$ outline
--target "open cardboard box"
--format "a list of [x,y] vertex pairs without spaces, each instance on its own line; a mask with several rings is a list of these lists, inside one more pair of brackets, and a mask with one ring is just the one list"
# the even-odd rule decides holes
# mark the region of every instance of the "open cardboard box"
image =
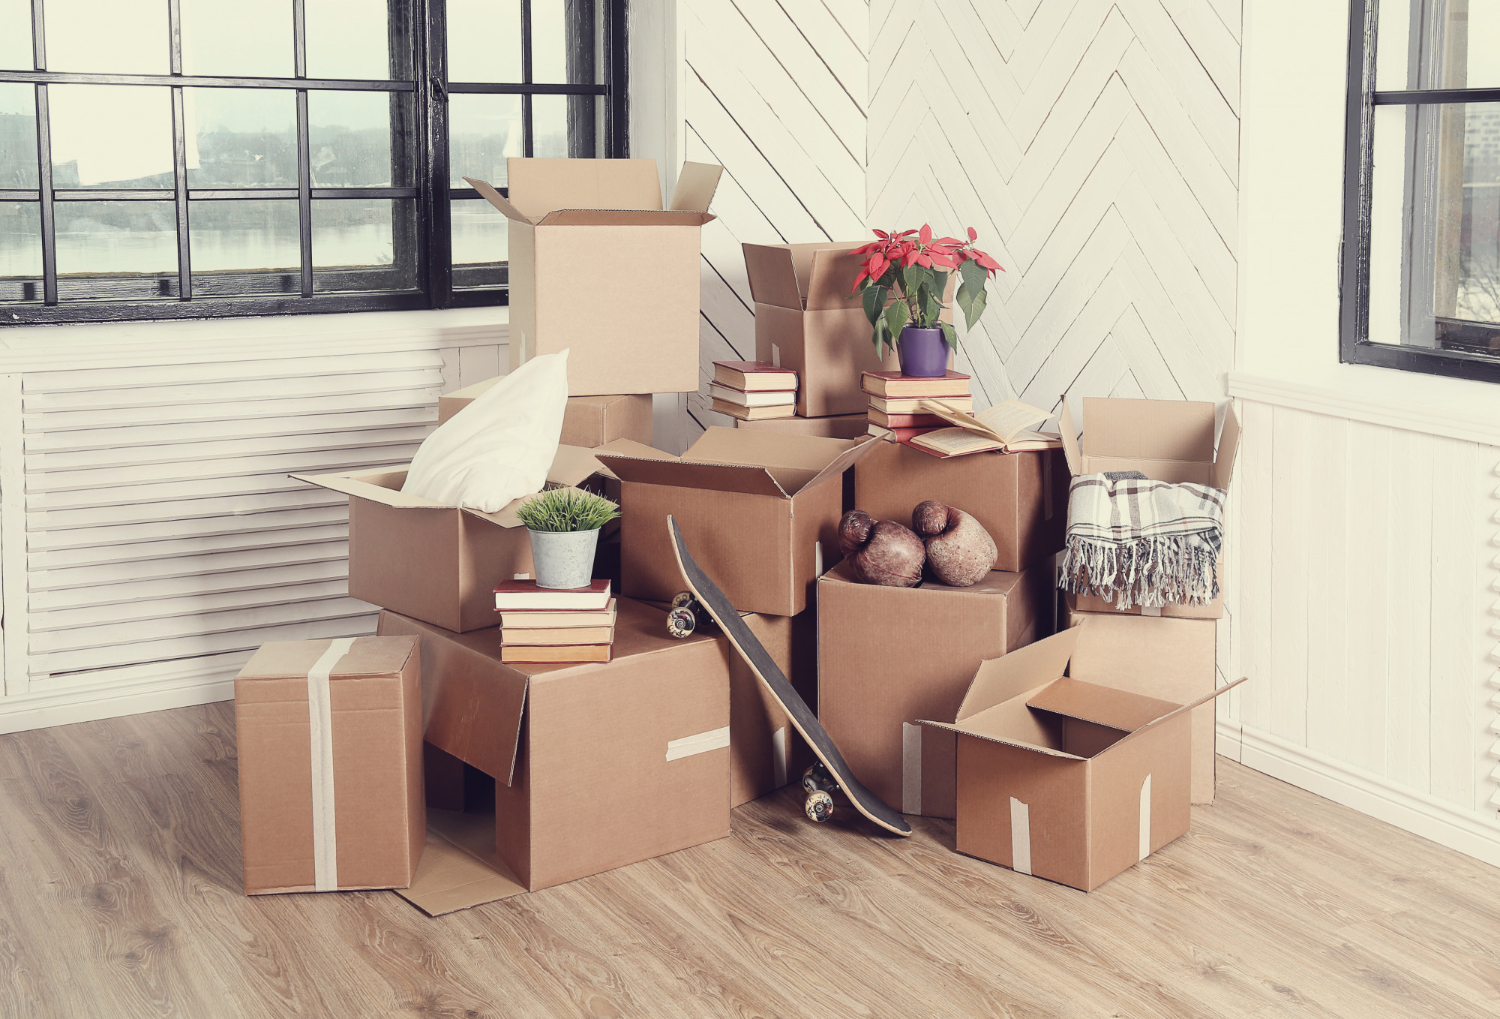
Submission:
[[[697,391],[699,386],[700,230],[715,218],[707,212],[723,168],[689,161],[682,166],[670,204],[664,210],[656,164],[653,159],[507,159],[507,196],[485,181],[464,178],[509,220],[509,368],[513,371],[531,357],[569,349],[568,382],[571,396]],[[606,272],[604,267],[629,264],[630,272]]]
[[[568,397],[559,442],[564,445],[586,448],[598,447],[616,439],[627,439],[649,445],[652,439],[652,397],[648,394],[636,395],[608,395]],[[438,398],[438,425],[444,423],[504,378],[503,374]]]
[[867,415],[863,412],[856,414],[849,414],[818,417],[798,417],[765,419],[752,421],[737,420],[735,427],[743,429],[831,438],[850,439],[863,437],[869,430]]
[[1095,684],[1068,673],[1076,644],[1087,638],[1085,623],[980,666],[952,724],[924,719],[924,723],[957,734],[957,851],[1089,892],[1188,831],[1190,820],[1189,712],[1243,681],[1236,681],[1184,705]]
[[[1228,491],[1241,430],[1231,403],[1226,406],[1216,448],[1215,438],[1216,408],[1212,402],[1102,398],[1083,398],[1083,433],[1079,436],[1065,399],[1059,422],[1068,467],[1072,477],[1101,472],[1136,470],[1150,479],[1172,483],[1197,483]],[[1223,616],[1222,594],[1207,605],[1171,604],[1143,611],[1139,605],[1122,611],[1110,601],[1094,595],[1069,596],[1069,608],[1084,612],[1117,612],[1175,617],[1209,619]],[[1224,577],[1224,555],[1221,549],[1218,572],[1222,592]]]
[[842,514],[844,471],[879,443],[874,439],[844,440],[712,427],[679,458],[651,449],[622,452],[619,442],[598,451],[599,459],[619,478],[622,488],[622,593],[645,600],[669,600],[684,588],[668,533],[666,516],[674,516],[695,559],[737,609],[793,617],[806,607],[810,588],[827,563],[838,561],[837,525]]
[[442,809],[473,806],[441,783],[454,777],[439,755],[430,754],[428,847],[405,898],[433,914],[570,881],[724,837],[730,832],[730,688],[727,640],[699,634],[679,641],[666,635],[664,611],[624,598],[619,599],[612,662],[535,665],[501,663],[499,637],[493,632],[458,634],[390,612],[380,614],[379,634],[420,638],[426,742],[494,778],[493,813]]
[[[349,495],[349,592],[350,596],[458,632],[496,626],[493,593],[497,584],[532,574],[530,536],[515,512],[522,498],[494,513],[447,506],[400,490],[407,474],[404,466],[379,470],[292,476],[305,482]],[[591,450],[561,445],[548,474],[548,486],[582,486],[596,475],[608,475]]]

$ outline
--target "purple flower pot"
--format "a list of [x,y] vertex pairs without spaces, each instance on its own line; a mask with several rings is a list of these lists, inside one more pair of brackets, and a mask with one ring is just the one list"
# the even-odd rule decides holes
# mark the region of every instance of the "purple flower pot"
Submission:
[[905,376],[928,378],[943,377],[948,370],[949,350],[941,329],[936,327],[926,328],[907,325],[903,328],[899,336],[897,345],[901,371]]

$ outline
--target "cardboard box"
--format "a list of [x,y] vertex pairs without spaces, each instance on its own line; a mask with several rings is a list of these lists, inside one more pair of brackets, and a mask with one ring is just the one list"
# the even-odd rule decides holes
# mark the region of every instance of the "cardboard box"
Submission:
[[[440,836],[452,820],[449,841],[501,870],[473,893],[493,897],[556,885],[724,837],[729,833],[730,773],[730,714],[729,673],[725,641],[702,635],[677,641],[666,634],[663,611],[628,599],[619,599],[613,662],[592,664],[510,665],[502,664],[497,633],[458,634],[389,612],[380,614],[379,633],[419,636],[424,674],[425,737],[431,745],[495,778],[495,810],[489,845],[475,849],[473,825],[434,810],[430,821]],[[450,902],[454,891],[422,868],[406,896],[419,905]]]
[[1019,453],[986,452],[942,459],[883,438],[876,449],[861,460],[855,471],[855,505],[877,519],[892,519],[910,527],[912,510],[921,502],[932,498],[969,512],[990,532],[999,552],[995,569],[1016,572],[1049,559],[1064,546],[1069,475],[1063,453],[1057,449]]
[[[700,277],[700,230],[715,218],[707,212],[722,171],[717,165],[684,163],[668,208],[664,210],[654,159],[526,159],[507,159],[508,198],[484,181],[468,181],[509,220],[509,369],[513,371],[531,357],[569,349],[568,389],[572,396],[696,391],[699,385]],[[629,272],[606,271],[604,267],[628,265]]]
[[[1216,620],[1142,616],[1116,612],[1086,613],[1068,610],[1062,624],[1068,628],[1089,621],[1087,640],[1081,641],[1073,657],[1074,673],[1095,683],[1162,700],[1183,703],[1197,699],[1214,690],[1216,681]],[[1216,779],[1216,715],[1213,703],[1194,709],[1191,719],[1192,803],[1202,805],[1214,802]]]
[[1188,831],[1190,821],[1188,712],[1217,694],[1185,705],[1131,693],[1078,678],[1074,648],[1090,640],[1087,625],[1062,632],[979,667],[952,724],[924,722],[957,734],[957,851],[1089,892]]
[[391,888],[410,885],[425,841],[422,756],[421,672],[415,640],[409,637],[364,637],[267,643],[256,652],[235,679],[235,712],[245,894]]
[[883,360],[877,357],[871,338],[873,332],[860,300],[849,295],[862,257],[851,253],[864,242],[765,245],[743,244],[750,289],[755,305],[756,358],[799,372],[797,415],[809,417],[866,413],[867,398],[860,388],[862,371],[899,370],[899,362],[893,349]]
[[[781,707],[767,693],[741,657],[725,642],[730,665],[731,806],[738,806],[800,780],[801,772],[813,760]],[[745,615],[746,623],[795,688],[812,707],[817,703],[818,634],[815,609],[811,606],[797,616]]]
[[868,420],[865,413],[816,417],[797,417],[751,421],[740,420],[735,424],[738,428],[781,433],[833,438],[850,439],[863,437],[868,431]]
[[712,427],[679,458],[650,449],[624,456],[616,446],[599,452],[599,458],[619,479],[622,486],[622,593],[640,599],[666,601],[684,588],[669,537],[665,517],[673,514],[695,559],[737,609],[776,615],[795,616],[807,606],[810,587],[824,567],[840,558],[836,533],[843,503],[842,473],[877,444],[877,440],[842,440]]
[[994,571],[971,588],[955,588],[931,582],[909,589],[859,583],[842,563],[826,573],[817,583],[819,718],[860,781],[903,813],[952,818],[955,810],[955,740],[951,732],[916,725],[921,718],[952,719],[981,661],[1001,656],[1052,631],[1050,573],[1042,568],[1019,573]]
[[[570,397],[567,402],[560,439],[562,445],[589,448],[598,447],[616,439],[629,439],[649,446],[652,440],[652,397],[647,395],[610,395]],[[497,383],[503,376],[497,376],[438,398],[438,423],[442,424]]]
[[[1215,443],[1215,406],[1212,402],[1098,398],[1083,399],[1083,434],[1079,436],[1065,400],[1059,421],[1070,476],[1111,471],[1137,470],[1152,480],[1174,483],[1199,483],[1227,490],[1231,480],[1241,430],[1231,404],[1227,405],[1217,447]],[[1143,612],[1139,606],[1119,611],[1111,601],[1092,595],[1069,596],[1071,605],[1084,612],[1122,612],[1134,615],[1153,614],[1170,617],[1209,619],[1223,616],[1222,595],[1206,605],[1171,604]],[[1221,592],[1225,583],[1224,558],[1222,549],[1218,566]]]
[[[530,576],[532,569],[529,535],[516,513],[520,498],[495,514],[447,506],[400,491],[406,477],[405,467],[293,477],[349,496],[349,595],[447,629],[463,632],[496,625],[493,591],[500,582]],[[561,445],[548,476],[549,484],[581,486],[601,472],[601,466],[589,450]]]

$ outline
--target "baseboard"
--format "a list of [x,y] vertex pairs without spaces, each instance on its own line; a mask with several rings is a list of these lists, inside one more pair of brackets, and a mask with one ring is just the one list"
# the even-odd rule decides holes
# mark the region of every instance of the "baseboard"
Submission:
[[1238,747],[1238,760],[1249,767],[1490,864],[1500,866],[1500,816],[1464,808],[1402,786],[1266,732],[1222,721],[1218,722],[1218,745],[1222,750]]
[[200,670],[98,688],[70,689],[0,698],[0,734],[36,729],[232,699],[234,695],[234,673],[205,666]]

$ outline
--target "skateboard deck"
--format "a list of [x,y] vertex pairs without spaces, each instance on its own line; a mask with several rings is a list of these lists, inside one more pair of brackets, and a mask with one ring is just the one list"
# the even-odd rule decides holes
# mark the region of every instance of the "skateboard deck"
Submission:
[[810,746],[858,812],[881,828],[900,836],[910,836],[913,830],[901,815],[858,781],[822,725],[715,583],[694,561],[673,518],[669,514],[667,521],[677,561],[687,586],[705,608],[760,682],[787,713],[794,727]]

